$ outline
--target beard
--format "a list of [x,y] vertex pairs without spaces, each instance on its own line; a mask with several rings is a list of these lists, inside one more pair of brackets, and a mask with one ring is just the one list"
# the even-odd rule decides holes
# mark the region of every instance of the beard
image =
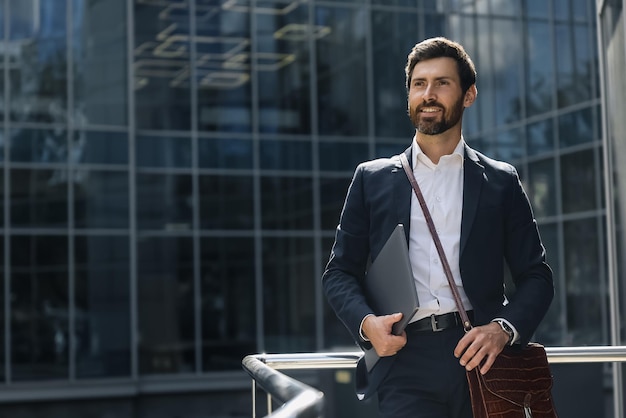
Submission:
[[[458,124],[461,119],[464,110],[463,103],[463,97],[460,97],[452,106],[450,109],[437,102],[423,103],[417,106],[413,109],[409,109],[409,117],[418,132],[427,135],[438,135]],[[441,116],[432,116],[434,117],[425,116],[419,112],[425,107],[440,107],[443,111]]]

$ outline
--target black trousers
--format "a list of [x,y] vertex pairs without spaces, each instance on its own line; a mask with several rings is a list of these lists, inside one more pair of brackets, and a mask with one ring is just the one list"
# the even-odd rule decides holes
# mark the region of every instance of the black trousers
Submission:
[[471,404],[465,370],[454,356],[454,349],[464,333],[462,327],[436,332],[424,331],[407,333],[407,345],[397,354],[393,365],[378,389],[379,412],[381,418],[472,418]]

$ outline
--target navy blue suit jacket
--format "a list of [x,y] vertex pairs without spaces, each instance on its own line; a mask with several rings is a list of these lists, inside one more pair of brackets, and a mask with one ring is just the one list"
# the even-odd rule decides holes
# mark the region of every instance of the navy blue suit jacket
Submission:
[[[520,343],[527,344],[547,311],[554,294],[552,273],[545,261],[545,253],[527,196],[523,189],[515,168],[509,164],[491,159],[465,145],[464,184],[460,248],[460,270],[464,289],[474,309],[474,325],[483,325],[497,317],[506,318],[515,326],[521,336]],[[322,278],[323,288],[329,303],[361,348],[370,348],[369,343],[360,339],[359,330],[362,319],[372,312],[362,286],[369,260],[374,259],[397,224],[404,224],[408,239],[410,219],[412,188],[403,170],[398,156],[361,163],[356,169],[345,201],[330,258]],[[357,369],[357,391],[362,398],[373,394],[393,363],[393,357],[383,357],[368,376],[361,361]],[[507,263],[515,285],[515,293],[505,305],[504,278],[505,261]],[[410,146],[405,153],[412,162]]]

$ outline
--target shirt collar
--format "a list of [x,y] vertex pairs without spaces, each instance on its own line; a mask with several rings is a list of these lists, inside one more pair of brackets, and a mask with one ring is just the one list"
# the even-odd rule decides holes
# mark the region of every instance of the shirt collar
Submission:
[[[414,170],[417,165],[418,160],[419,161],[428,165],[429,167],[434,168],[436,165],[424,154],[416,140],[414,136],[412,143],[412,166]],[[442,157],[443,159],[448,158],[452,158],[460,160],[462,166],[464,161],[465,149],[465,141],[462,135],[459,141],[452,154]]]

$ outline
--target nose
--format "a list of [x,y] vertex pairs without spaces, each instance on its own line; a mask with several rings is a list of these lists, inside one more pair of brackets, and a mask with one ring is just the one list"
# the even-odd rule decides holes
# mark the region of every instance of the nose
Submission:
[[428,102],[435,101],[436,99],[436,94],[434,86],[432,84],[428,84],[430,85],[427,85],[423,92],[423,98],[424,102]]

